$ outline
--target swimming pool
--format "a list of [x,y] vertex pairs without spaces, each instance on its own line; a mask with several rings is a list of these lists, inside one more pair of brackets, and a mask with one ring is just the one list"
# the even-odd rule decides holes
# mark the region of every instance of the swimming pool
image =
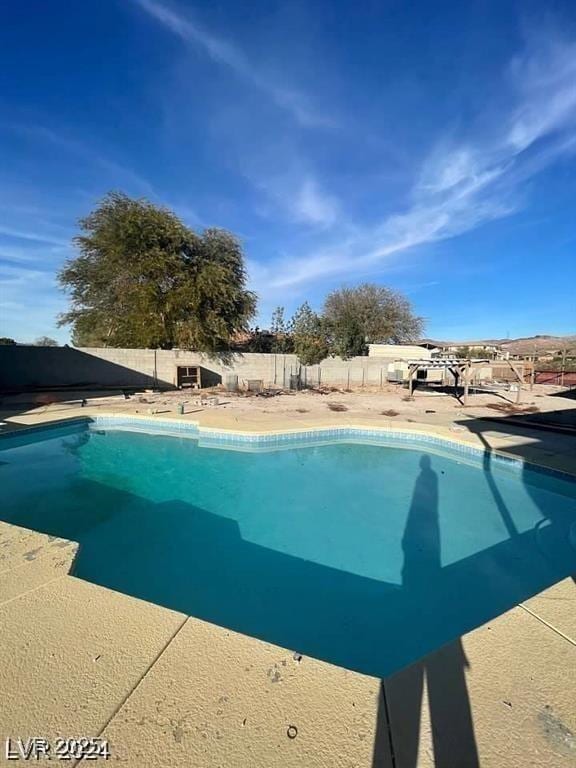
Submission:
[[259,439],[220,434],[198,436],[192,429],[166,435],[166,425],[151,433],[137,430],[137,425],[105,419],[95,423],[84,422],[0,438],[0,519],[81,543],[74,574],[78,577],[351,669],[378,676],[387,675],[492,618],[576,571],[576,484],[563,476],[454,446],[445,441],[345,430]]

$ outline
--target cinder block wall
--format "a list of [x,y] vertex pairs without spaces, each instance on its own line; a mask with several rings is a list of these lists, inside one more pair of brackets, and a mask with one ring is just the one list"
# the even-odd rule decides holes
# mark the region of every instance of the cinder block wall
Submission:
[[127,387],[149,387],[153,385],[153,365],[151,361],[154,351],[146,350],[137,350],[138,354],[131,357],[108,358],[91,354],[91,350],[85,351],[69,347],[39,347],[33,346],[8,345],[0,347],[0,392],[29,391],[46,388],[59,389],[90,389]]
[[224,380],[226,374],[236,374],[240,382],[250,379],[259,379],[268,384],[288,385],[291,373],[298,371],[298,362],[295,355],[278,355],[253,353],[237,354],[212,358],[205,354],[183,350],[156,350],[101,348],[84,348],[80,351],[112,364],[138,372],[148,381],[155,381],[159,387],[175,387],[177,383],[177,367],[182,366],[200,366],[203,370],[203,381],[208,384]]
[[315,385],[321,384],[356,387],[361,386],[378,386],[385,382],[389,366],[392,361],[384,358],[355,357],[348,360],[337,358],[328,358],[319,365],[301,367],[295,354],[236,353],[226,357],[212,358],[204,354],[182,350],[144,350],[101,348],[86,348],[81,351],[120,366],[134,370],[149,378],[156,378],[159,386],[177,386],[177,366],[202,366],[205,381],[211,377],[205,374],[211,372],[224,382],[226,374],[237,374],[240,384],[250,379],[262,380],[266,385],[289,386],[290,376],[299,373],[304,384]]
[[49,387],[54,388],[174,388],[177,384],[177,366],[201,366],[204,385],[225,382],[227,373],[237,375],[241,386],[249,379],[262,380],[265,385],[289,386],[291,375],[299,373],[304,384],[313,385],[329,385],[354,388],[365,386],[378,387],[386,382],[388,371],[396,368],[399,364],[394,358],[374,357],[355,357],[349,360],[330,358],[315,366],[300,366],[296,355],[246,353],[214,358],[199,353],[182,350],[156,350],[142,349],[0,346],[0,391],[22,391]]

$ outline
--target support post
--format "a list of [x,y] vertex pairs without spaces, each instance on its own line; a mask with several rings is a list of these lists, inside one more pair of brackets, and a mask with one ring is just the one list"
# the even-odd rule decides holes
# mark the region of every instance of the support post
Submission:
[[413,397],[413,381],[414,375],[417,369],[417,366],[413,365],[409,366],[409,397]]
[[457,367],[454,366],[449,368],[450,373],[451,373],[454,378],[454,395],[457,399],[459,398],[458,391],[459,373]]
[[469,384],[471,367],[469,362],[467,362],[463,369],[464,379],[464,384],[463,405],[465,406],[469,405],[468,404]]

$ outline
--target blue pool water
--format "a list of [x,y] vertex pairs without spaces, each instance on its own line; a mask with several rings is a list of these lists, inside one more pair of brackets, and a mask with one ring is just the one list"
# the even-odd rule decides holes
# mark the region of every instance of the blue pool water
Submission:
[[422,443],[412,445],[339,443],[254,452],[200,446],[196,439],[92,427],[83,424],[0,441],[0,519],[81,543],[74,572],[78,577],[358,671],[384,677],[576,571],[576,486],[564,479]]

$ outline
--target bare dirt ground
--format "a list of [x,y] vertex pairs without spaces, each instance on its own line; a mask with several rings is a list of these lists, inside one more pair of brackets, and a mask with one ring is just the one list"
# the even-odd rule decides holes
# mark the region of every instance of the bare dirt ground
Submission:
[[424,386],[417,389],[412,399],[401,385],[388,385],[384,388],[367,388],[350,391],[334,388],[311,389],[298,392],[279,391],[276,395],[268,391],[263,394],[229,393],[216,388],[212,390],[160,392],[145,391],[124,396],[121,391],[99,392],[60,392],[28,393],[6,396],[0,401],[0,417],[5,418],[12,414],[58,413],[77,408],[83,400],[90,410],[111,410],[129,413],[178,415],[182,407],[190,419],[198,412],[226,412],[233,420],[272,421],[275,415],[284,425],[288,419],[297,427],[300,422],[321,417],[331,421],[349,421],[358,417],[375,421],[398,421],[433,424],[455,422],[466,418],[515,416],[522,420],[557,420],[568,423],[576,412],[576,400],[568,396],[566,390],[556,386],[535,385],[533,391],[523,390],[520,404],[516,404],[516,393],[507,391],[475,393],[469,396],[469,403],[466,407],[449,391]]

